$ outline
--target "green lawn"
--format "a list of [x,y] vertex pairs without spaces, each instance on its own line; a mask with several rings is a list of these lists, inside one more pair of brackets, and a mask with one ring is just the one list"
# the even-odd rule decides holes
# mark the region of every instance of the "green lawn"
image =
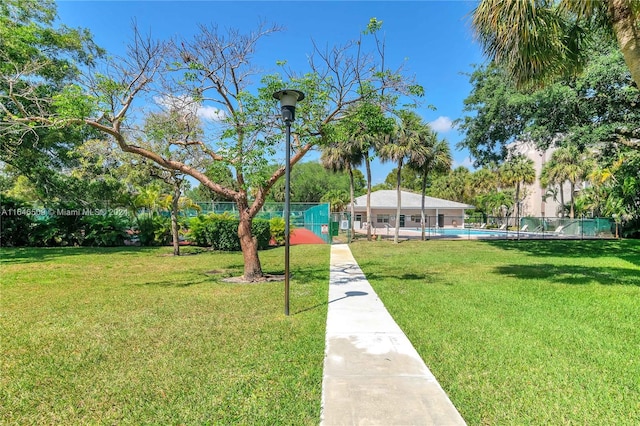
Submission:
[[394,318],[400,325],[470,425],[578,424],[585,425],[640,425],[640,241],[502,241],[490,242],[468,241],[410,241],[396,245],[386,242],[352,244],[351,249],[364,272]]
[[[204,253],[176,258],[166,255],[170,249],[96,249],[76,248],[54,249],[0,249],[0,424],[317,424],[319,419],[327,301],[329,246],[294,246],[291,250],[291,316],[283,315],[283,282],[246,285],[220,283],[222,277],[242,275],[242,256],[238,253]],[[272,273],[283,273],[283,250],[275,249],[260,253],[264,271]]]
[[[238,253],[203,253],[175,258],[167,255],[170,249],[0,249],[0,424],[315,424],[319,423],[327,296],[329,246],[293,246],[291,316],[283,316],[283,283],[223,284],[220,278],[242,274],[242,256]],[[640,425],[640,244],[636,241],[438,241],[382,242],[354,242],[352,251],[384,303],[416,347],[469,424],[545,424]],[[265,272],[282,273],[282,248],[261,252]]]

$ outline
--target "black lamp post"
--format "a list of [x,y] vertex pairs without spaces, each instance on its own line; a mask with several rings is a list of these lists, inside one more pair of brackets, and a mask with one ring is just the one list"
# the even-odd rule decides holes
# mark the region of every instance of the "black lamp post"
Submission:
[[274,93],[272,96],[280,101],[282,117],[286,126],[286,143],[285,176],[285,205],[284,209],[285,223],[284,238],[285,236],[285,257],[284,261],[285,265],[285,296],[284,307],[285,315],[289,315],[289,266],[290,240],[289,236],[290,232],[290,165],[291,143],[291,124],[295,119],[295,108],[297,101],[304,99],[305,95],[301,91],[285,89]]

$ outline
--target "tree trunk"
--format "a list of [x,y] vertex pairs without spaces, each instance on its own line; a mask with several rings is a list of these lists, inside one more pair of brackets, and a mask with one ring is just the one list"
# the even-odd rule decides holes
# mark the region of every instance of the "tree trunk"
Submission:
[[631,0],[609,0],[609,4],[608,8],[612,26],[625,61],[630,71],[632,78],[638,87],[640,87],[640,32],[632,10]]
[[258,247],[257,240],[252,234],[252,218],[249,214],[247,206],[243,206],[242,203],[238,203],[239,211],[240,212],[239,219],[238,236],[239,238],[244,261],[244,272],[243,276],[245,280],[251,282],[259,280],[264,276],[261,267],[260,260],[258,254]]
[[366,206],[367,228],[367,240],[370,241],[372,237],[371,235],[373,223],[371,216],[371,203],[370,199],[371,197],[371,189],[372,187],[371,182],[372,182],[370,161],[368,155],[365,160],[367,179],[367,189]]
[[560,215],[561,213],[561,217],[564,217],[564,204],[565,206],[564,197],[564,192],[563,183],[561,183],[559,184],[560,192],[560,196],[561,210]]
[[351,238],[353,238],[355,230],[354,220],[355,214],[355,208],[354,204],[355,194],[354,188],[355,184],[354,183],[354,179],[353,170],[350,163],[348,165],[348,169],[350,180],[350,213],[351,217],[350,218]]
[[422,181],[421,194],[422,195],[421,200],[421,240],[425,242],[425,220],[425,198],[427,179],[427,173],[423,173]]
[[520,182],[517,182],[516,185],[515,196],[516,200],[516,219],[517,223],[516,224],[516,228],[519,229],[520,225]]
[[575,186],[574,182],[571,182],[570,180],[570,192],[571,190],[570,197],[570,218],[573,219],[574,219],[575,212],[574,211],[574,196]]
[[397,203],[396,218],[396,222],[394,238],[394,243],[398,244],[399,240],[400,217],[401,211],[401,178],[402,160],[398,161],[397,180]]
[[171,204],[171,227],[173,248],[173,252],[174,256],[180,256],[179,233],[178,215],[179,199],[181,194],[180,185],[178,182],[174,181],[173,186],[173,196]]

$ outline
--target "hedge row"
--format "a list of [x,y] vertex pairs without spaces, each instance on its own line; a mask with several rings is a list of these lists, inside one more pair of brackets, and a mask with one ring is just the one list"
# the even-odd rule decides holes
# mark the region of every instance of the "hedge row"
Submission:
[[[40,214],[23,201],[10,197],[4,196],[0,199],[2,207],[0,222],[0,246],[122,246],[127,241],[146,246],[165,245],[171,243],[171,227],[170,218],[155,214],[138,215],[134,218],[124,215],[59,215],[46,215]],[[241,251],[240,243],[237,233],[240,220],[228,214],[209,214],[190,219],[181,219],[181,229],[188,229],[188,238],[192,244],[225,251]],[[256,239],[260,250],[268,248],[272,240],[281,245],[284,240],[284,219],[274,218],[270,220],[254,219],[252,223],[252,234]],[[59,205],[48,210],[59,211],[82,211],[73,206]]]
[[[192,219],[189,224],[189,239],[191,243],[199,246],[210,247],[216,250],[231,251],[237,251],[241,250],[239,237],[238,236],[239,219],[225,214],[210,214],[206,215],[202,215]],[[270,222],[265,219],[254,219],[252,222],[252,234],[257,240],[259,250],[268,248],[272,238]]]
[[117,215],[82,215],[73,213],[83,211],[75,206],[59,204],[50,210],[68,212],[68,214],[43,215],[38,209],[31,208],[27,203],[15,198],[3,196],[1,200],[2,208],[0,222],[0,246],[116,246],[123,245],[128,236],[126,231],[131,228],[131,222],[127,216]]

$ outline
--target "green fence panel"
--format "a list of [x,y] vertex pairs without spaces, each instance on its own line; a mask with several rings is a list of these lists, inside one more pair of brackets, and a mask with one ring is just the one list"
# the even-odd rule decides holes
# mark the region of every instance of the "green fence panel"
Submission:
[[323,239],[326,243],[331,243],[331,235],[328,231],[329,219],[329,203],[316,205],[303,211],[304,227],[307,229],[312,231],[316,235]]

